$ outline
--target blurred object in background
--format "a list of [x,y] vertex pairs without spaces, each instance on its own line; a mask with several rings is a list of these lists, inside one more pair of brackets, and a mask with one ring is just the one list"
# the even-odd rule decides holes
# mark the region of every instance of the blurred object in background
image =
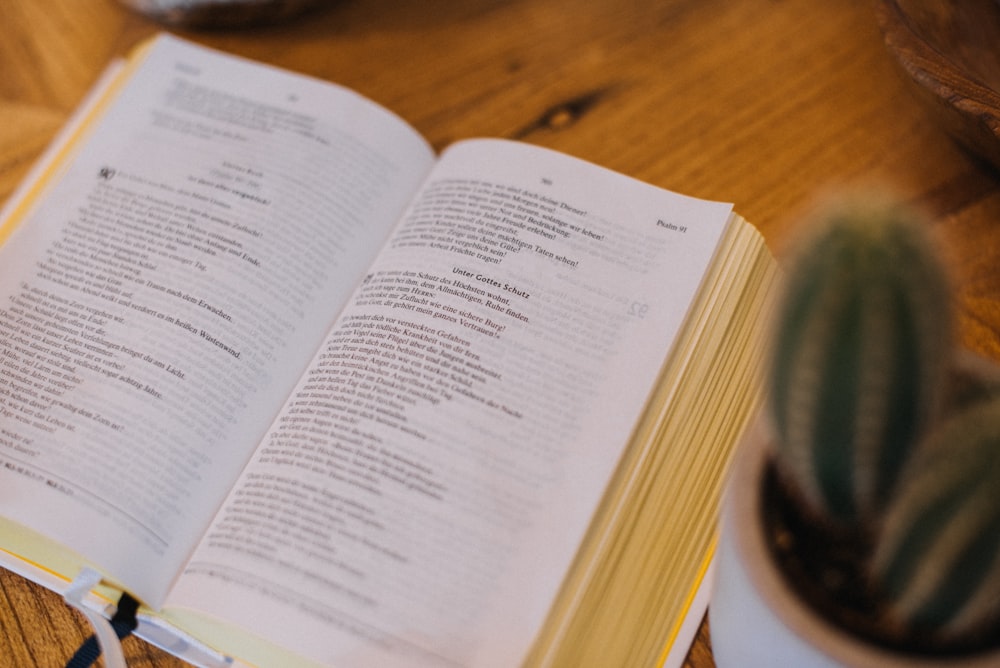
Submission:
[[172,26],[192,28],[228,28],[265,25],[286,20],[323,4],[327,0],[119,0],[122,4],[159,22]]
[[912,91],[934,119],[965,148],[1000,168],[1000,49],[1000,3],[994,0],[877,0],[875,8],[886,46],[910,82]]

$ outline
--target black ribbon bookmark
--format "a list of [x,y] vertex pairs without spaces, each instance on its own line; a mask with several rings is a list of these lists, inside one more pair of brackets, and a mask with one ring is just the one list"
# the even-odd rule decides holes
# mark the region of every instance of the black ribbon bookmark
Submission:
[[[120,641],[133,633],[138,623],[136,616],[140,603],[126,592],[122,594],[118,602],[116,611],[110,621],[111,625]],[[101,649],[95,633],[83,642],[66,665],[66,668],[88,668],[96,662],[101,653]]]

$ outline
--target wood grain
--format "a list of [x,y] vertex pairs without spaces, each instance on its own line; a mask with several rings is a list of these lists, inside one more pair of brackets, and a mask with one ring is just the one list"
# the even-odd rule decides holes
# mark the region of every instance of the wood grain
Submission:
[[[808,208],[824,193],[850,185],[884,185],[928,210],[954,264],[955,284],[962,303],[961,334],[967,346],[1000,360],[1000,184],[995,173],[957,147],[919,106],[885,50],[871,4],[865,0],[336,0],[300,21],[242,31],[180,32],[195,41],[349,86],[398,112],[439,148],[466,136],[502,136],[556,148],[667,188],[702,197],[737,202],[737,209],[761,228],[774,252],[783,257]],[[109,0],[3,0],[0,4],[0,200],[7,197],[110,58],[123,53],[161,27]],[[48,667],[61,665],[87,631],[83,622],[54,596],[4,571],[0,576],[0,666]],[[126,643],[130,666],[178,666],[178,662],[136,640]],[[707,625],[703,627],[686,663],[688,668],[713,667]]]
[[884,34],[887,47],[912,85],[913,92],[924,104],[942,127],[971,151],[1000,168],[1000,95],[997,87],[1000,82],[1000,52],[996,48],[1000,35],[1000,4],[993,0],[968,0],[959,4],[942,0],[877,0],[877,19]]

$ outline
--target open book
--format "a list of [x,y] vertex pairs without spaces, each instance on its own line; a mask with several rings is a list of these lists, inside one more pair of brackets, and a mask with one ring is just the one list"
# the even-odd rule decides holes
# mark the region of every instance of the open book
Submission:
[[758,402],[762,327],[777,269],[759,234],[726,205],[678,195],[546,149],[500,140],[463,140],[436,156],[424,139],[390,112],[340,87],[159,36],[110,70],[5,210],[0,233],[0,545],[5,565],[60,591],[85,567],[104,577],[89,599],[101,609],[126,590],[143,603],[139,634],[201,665],[460,666],[678,666],[706,607],[704,584],[712,555],[719,490],[732,447]]

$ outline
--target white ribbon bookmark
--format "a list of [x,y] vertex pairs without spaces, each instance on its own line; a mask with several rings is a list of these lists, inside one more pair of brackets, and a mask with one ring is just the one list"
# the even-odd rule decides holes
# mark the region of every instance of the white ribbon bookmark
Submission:
[[84,598],[90,590],[100,583],[102,576],[95,570],[84,567],[63,595],[67,603],[81,612],[90,622],[94,630],[104,661],[105,668],[127,668],[119,639],[109,620],[100,613],[84,604]]

